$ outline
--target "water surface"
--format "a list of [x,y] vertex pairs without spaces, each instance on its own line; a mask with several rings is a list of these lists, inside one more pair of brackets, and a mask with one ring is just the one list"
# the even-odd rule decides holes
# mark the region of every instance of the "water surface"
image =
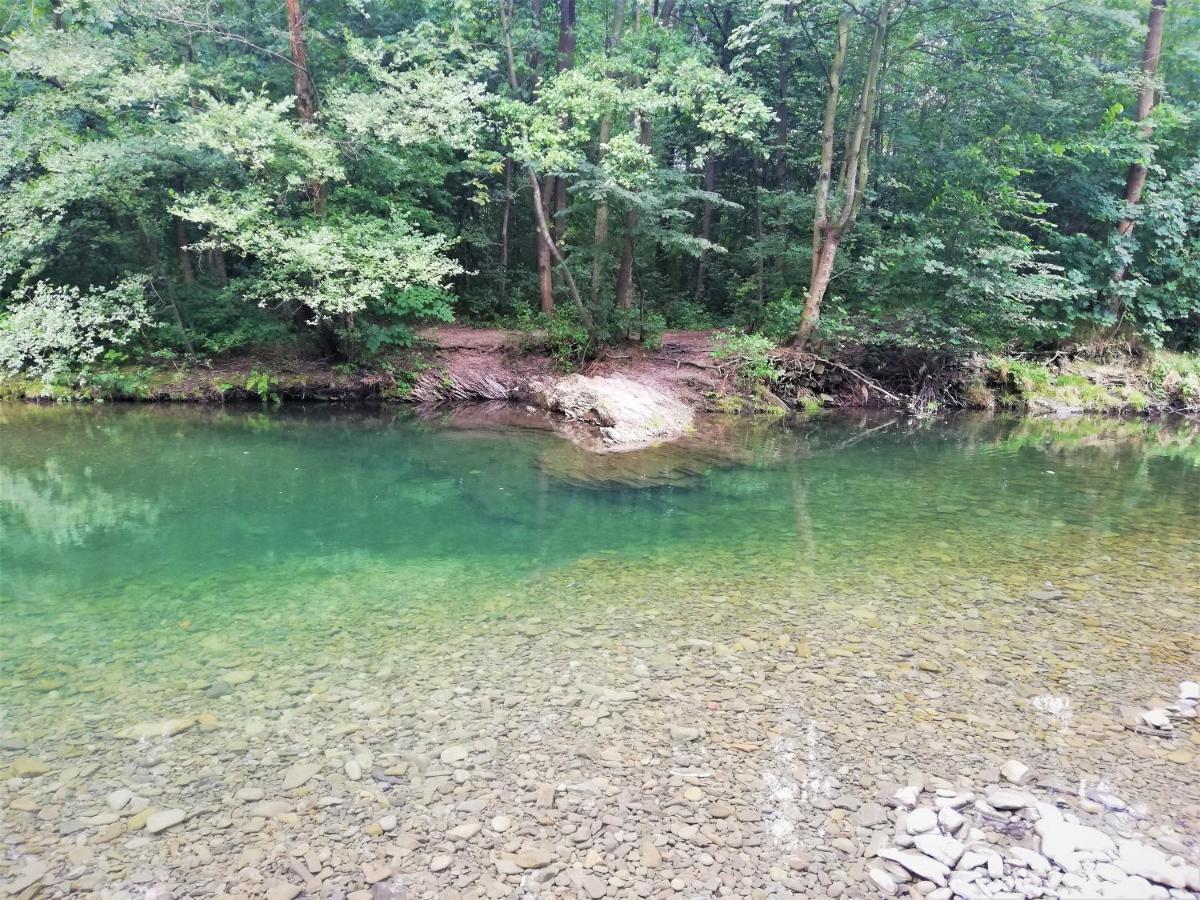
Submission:
[[[1195,834],[1200,818],[1197,765],[1165,762],[1165,753],[1190,746],[1185,732],[1165,742],[1121,728],[1121,707],[1168,701],[1200,660],[1200,432],[1195,424],[971,418],[924,422],[833,415],[790,424],[722,426],[685,454],[652,451],[636,475],[606,482],[593,459],[547,430],[493,426],[479,416],[329,408],[4,407],[0,408],[0,730],[5,760],[34,755],[53,771],[9,787],[43,810],[8,823],[14,851],[61,861],[68,845],[99,845],[114,861],[97,884],[163,884],[169,895],[207,895],[238,886],[221,853],[241,852],[238,787],[277,784],[289,763],[316,757],[331,772],[295,820],[270,819],[260,839],[313,842],[314,820],[354,836],[346,865],[330,865],[329,886],[353,889],[364,858],[388,855],[366,829],[388,802],[412,813],[413,830],[457,816],[446,795],[520,812],[534,783],[589,775],[579,745],[609,746],[655,771],[654,753],[727,771],[704,790],[756,808],[770,826],[754,861],[762,877],[787,854],[827,846],[831,831],[812,795],[873,794],[915,770],[951,783],[1019,755],[1080,790],[1102,784],[1143,806],[1154,825]],[[105,842],[104,795],[120,786],[195,814],[184,837],[214,847],[215,862],[165,867],[160,844]],[[467,741],[493,769],[459,778],[425,768],[452,741]],[[137,723],[205,714],[204,721],[175,738],[131,744],[115,735]],[[681,719],[706,731],[701,749],[673,750],[663,729]],[[361,794],[342,769],[358,758],[392,799]],[[684,882],[703,895],[726,870],[694,858]],[[812,871],[814,891],[840,872],[855,891],[854,867]],[[413,886],[436,885],[423,857],[410,874]],[[316,803],[324,793],[343,798],[333,813]],[[619,701],[596,686],[636,695]]]

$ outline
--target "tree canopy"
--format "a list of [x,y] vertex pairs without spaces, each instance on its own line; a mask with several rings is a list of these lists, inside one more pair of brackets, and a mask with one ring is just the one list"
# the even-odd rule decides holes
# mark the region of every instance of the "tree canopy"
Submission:
[[[0,21],[0,363],[38,373],[93,362],[104,353],[218,354],[281,342],[315,348],[333,358],[364,358],[410,342],[419,321],[513,322],[539,315],[583,323],[593,341],[647,337],[663,327],[733,325],[781,340],[881,342],[964,353],[1122,331],[1154,346],[1200,347],[1200,5],[1191,0],[1040,0],[356,0],[287,0],[284,9],[243,0],[35,0],[9,6]],[[1156,9],[1163,42],[1150,70],[1144,59]],[[1138,166],[1145,184],[1134,199],[1126,186]]]

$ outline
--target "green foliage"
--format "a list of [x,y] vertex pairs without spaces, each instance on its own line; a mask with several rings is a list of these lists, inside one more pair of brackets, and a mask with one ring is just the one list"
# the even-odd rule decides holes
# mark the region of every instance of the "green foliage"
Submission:
[[716,331],[712,336],[712,358],[730,367],[739,381],[749,386],[777,380],[783,371],[774,363],[771,354],[776,344],[761,334],[748,334],[732,329]]
[[0,364],[11,373],[28,373],[49,380],[91,366],[114,348],[128,345],[150,321],[143,280],[131,277],[108,288],[91,287],[86,290],[68,286],[55,286],[40,280],[0,317]]
[[281,402],[281,396],[276,390],[279,382],[278,377],[270,373],[260,371],[256,369],[251,371],[244,385],[246,391],[252,395],[259,397],[264,404],[269,403],[277,404]]
[[[462,314],[479,323],[533,315],[539,276],[529,170],[542,180],[556,240],[597,324],[593,339],[656,344],[663,328],[741,327],[777,342],[792,335],[810,279],[815,164],[838,11],[851,9],[851,39],[839,123],[851,118],[875,5],[721,0],[666,23],[629,3],[616,41],[611,4],[579,4],[572,65],[556,53],[558,8],[512,4],[513,85],[497,6],[477,0],[430,4],[340,5],[304,1],[304,41],[317,101],[313,115],[299,116],[285,15],[241,1],[123,0],[117,3],[63,3],[58,23],[45,3],[15,5],[0,26],[0,362],[38,378],[88,371],[107,348],[205,357],[279,347],[379,365],[387,353],[412,345],[414,325]],[[890,28],[867,184],[857,223],[841,244],[819,332],[827,343],[881,344],[963,357],[1042,347],[1088,332],[1117,330],[1155,348],[1200,348],[1200,17],[1190,5],[1172,5],[1150,138],[1131,119],[1146,6],[1102,0],[981,0],[929,3],[900,4]],[[554,276],[559,313],[526,328],[541,335],[565,367],[591,352],[559,271]],[[1121,200],[1126,172],[1134,160],[1150,167],[1143,202],[1130,209]],[[632,271],[632,296],[616,302],[618,273]],[[1130,237],[1112,237],[1123,216],[1135,222]],[[843,134],[835,142],[835,174],[846,154]],[[835,184],[833,210],[848,202]]]

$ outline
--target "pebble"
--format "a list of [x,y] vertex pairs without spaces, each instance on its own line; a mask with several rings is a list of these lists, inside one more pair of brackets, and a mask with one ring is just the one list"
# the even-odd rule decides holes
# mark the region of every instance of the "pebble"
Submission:
[[430,871],[436,873],[449,869],[453,862],[453,856],[442,854],[433,857],[430,864]]
[[511,817],[506,815],[498,815],[491,820],[490,825],[491,829],[499,834],[507,831],[512,827],[513,821]]

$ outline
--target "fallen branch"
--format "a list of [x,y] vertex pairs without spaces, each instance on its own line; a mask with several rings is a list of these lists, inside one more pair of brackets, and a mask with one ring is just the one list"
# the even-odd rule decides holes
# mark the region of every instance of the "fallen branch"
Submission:
[[906,401],[889,392],[876,382],[859,372],[843,364],[814,355],[813,358],[820,362],[846,372],[864,383],[864,384],[896,402],[903,405]]

